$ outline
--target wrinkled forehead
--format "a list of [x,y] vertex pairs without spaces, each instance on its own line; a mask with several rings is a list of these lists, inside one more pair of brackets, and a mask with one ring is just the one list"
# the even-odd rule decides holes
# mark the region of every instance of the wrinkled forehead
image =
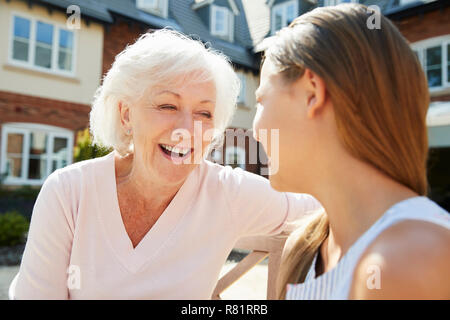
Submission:
[[176,78],[170,78],[165,81],[161,81],[148,87],[144,94],[145,99],[172,98],[178,100],[188,100],[194,103],[200,102],[203,103],[209,103],[214,106],[217,99],[215,79],[197,77],[194,75],[181,75]]

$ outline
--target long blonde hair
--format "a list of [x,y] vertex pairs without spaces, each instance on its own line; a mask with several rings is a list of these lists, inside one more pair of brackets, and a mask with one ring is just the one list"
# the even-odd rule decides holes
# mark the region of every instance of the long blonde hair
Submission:
[[[355,157],[370,164],[394,180],[406,186],[420,195],[427,195],[426,165],[428,145],[425,119],[429,101],[427,82],[419,61],[398,29],[385,16],[380,16],[380,29],[370,29],[367,25],[367,21],[375,12],[366,6],[355,4],[344,4],[339,6],[318,8],[295,19],[288,27],[281,30],[275,37],[273,45],[266,51],[266,59],[270,59],[287,81],[292,81],[302,76],[305,69],[309,69],[320,76],[326,82],[327,92],[333,104],[339,138],[347,150]],[[326,214],[319,214],[306,226],[291,234],[284,251],[278,281],[278,297],[284,299],[287,283],[303,282],[315,254],[328,234],[329,225]]]

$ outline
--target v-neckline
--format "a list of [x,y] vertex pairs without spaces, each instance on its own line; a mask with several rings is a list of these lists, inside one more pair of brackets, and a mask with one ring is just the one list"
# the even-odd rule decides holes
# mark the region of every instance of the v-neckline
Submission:
[[134,247],[125,227],[121,213],[118,199],[116,178],[115,171],[115,150],[107,156],[107,176],[105,177],[107,192],[110,197],[109,201],[105,201],[98,210],[101,224],[103,227],[105,236],[115,254],[128,271],[136,273],[157,254],[165,244],[180,223],[184,215],[188,212],[193,203],[193,196],[196,192],[198,173],[198,168],[194,169],[189,175],[172,200],[155,223],[140,241],[136,247]]

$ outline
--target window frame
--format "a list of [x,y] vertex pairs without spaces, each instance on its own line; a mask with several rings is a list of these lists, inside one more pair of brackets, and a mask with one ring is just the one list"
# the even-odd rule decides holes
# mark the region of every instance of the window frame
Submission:
[[[77,49],[77,32],[60,23],[47,19],[13,11],[10,16],[10,29],[8,55],[8,64],[46,73],[60,75],[68,77],[75,77],[76,73]],[[35,65],[36,41],[37,22],[40,22],[52,25],[54,29],[52,37],[51,62],[51,68],[47,68]],[[14,23],[15,17],[26,19],[30,21],[30,33],[28,53],[28,61],[17,60],[13,58],[14,30]],[[59,43],[60,29],[73,33],[73,43],[71,63],[72,67],[71,71],[59,69],[58,57],[60,48]]]
[[[213,36],[226,37],[230,42],[234,41],[234,13],[229,9],[225,7],[215,5],[211,5],[210,16],[210,31]],[[222,11],[225,17],[224,22],[227,22],[223,32],[218,31],[216,27],[216,11]]]
[[[442,81],[440,86],[428,87],[430,92],[436,92],[444,90],[450,88],[450,84],[448,72],[448,65],[449,63],[448,58],[449,54],[448,49],[448,45],[450,45],[450,34],[447,35],[430,38],[412,43],[410,48],[414,51],[417,52],[419,60],[421,64],[424,71],[425,75],[427,75],[426,62],[426,51],[427,49],[440,46],[442,54],[441,57],[441,73]],[[428,84],[428,78],[427,81]]]
[[[18,133],[24,135],[22,150],[22,161],[21,176],[20,178],[8,176],[5,177],[4,184],[9,185],[42,185],[51,172],[52,161],[54,158],[53,148],[54,138],[66,138],[68,147],[67,159],[67,165],[70,165],[73,161],[73,144],[74,134],[71,130],[59,127],[41,124],[14,122],[16,123],[5,123],[2,125],[1,136],[0,171],[1,175],[6,172],[7,160],[7,142],[8,134],[13,133]],[[28,179],[29,167],[30,131],[37,131],[44,132],[48,138],[46,143],[47,153],[45,154],[46,164],[46,173],[42,179]]]
[[[290,0],[278,4],[273,6],[271,9],[271,21],[270,26],[271,24],[271,34],[273,35],[278,31],[287,26],[286,20],[287,18],[287,7],[293,4],[294,4],[294,8],[295,14],[297,17],[299,14],[299,10],[298,1],[296,0]],[[282,25],[281,29],[275,29],[275,11],[281,8],[282,10]]]
[[168,8],[169,0],[156,0],[158,4],[159,9],[155,9],[146,5],[146,0],[136,0],[136,8],[138,9],[157,16],[167,19],[168,17]]

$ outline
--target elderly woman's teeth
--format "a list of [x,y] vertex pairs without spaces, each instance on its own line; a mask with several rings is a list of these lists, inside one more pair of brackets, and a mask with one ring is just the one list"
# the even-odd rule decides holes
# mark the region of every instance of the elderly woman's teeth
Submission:
[[167,145],[162,144],[161,147],[170,153],[177,155],[181,157],[186,155],[190,150],[191,149],[189,149],[174,147]]

